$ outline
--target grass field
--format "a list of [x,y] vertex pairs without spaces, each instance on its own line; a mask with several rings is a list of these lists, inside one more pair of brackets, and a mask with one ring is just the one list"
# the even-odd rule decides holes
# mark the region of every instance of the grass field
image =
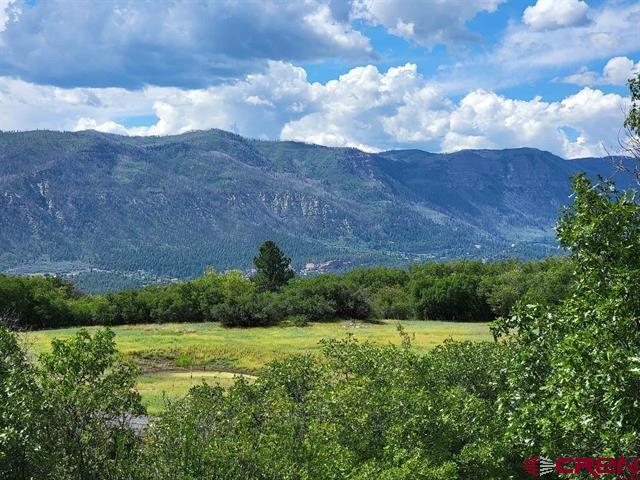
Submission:
[[[140,325],[114,327],[118,349],[127,357],[137,362],[144,371],[137,386],[152,413],[157,412],[163,406],[163,391],[170,399],[184,394],[192,386],[205,380],[209,383],[219,383],[224,386],[232,383],[234,374],[257,374],[262,367],[270,361],[292,353],[315,352],[320,348],[319,341],[324,338],[345,338],[350,332],[355,338],[384,344],[400,342],[396,321],[385,321],[378,323],[345,322],[313,324],[307,327],[270,327],[246,329],[226,329],[215,323]],[[449,338],[459,340],[490,340],[491,336],[487,324],[477,324],[428,321],[402,321],[403,328],[411,337],[412,343],[417,350],[427,350]],[[24,333],[24,340],[35,354],[47,351],[53,338],[69,338],[78,328],[68,328]]]
[[[217,384],[223,387],[231,386],[237,374],[228,372],[212,371],[197,369],[196,370],[180,371],[162,371],[154,373],[143,374],[140,378],[137,387],[141,395],[149,413],[153,415],[163,410],[166,399],[173,399],[178,398],[186,394],[191,387],[201,384],[205,382],[209,384]],[[255,377],[248,375],[243,375],[251,380]]]

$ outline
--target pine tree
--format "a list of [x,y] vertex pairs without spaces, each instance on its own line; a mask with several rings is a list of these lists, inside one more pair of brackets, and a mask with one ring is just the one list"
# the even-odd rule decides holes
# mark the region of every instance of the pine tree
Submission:
[[263,243],[259,250],[259,254],[253,260],[257,271],[254,280],[260,289],[264,291],[277,291],[296,275],[290,265],[291,259],[286,257],[275,242],[268,240]]

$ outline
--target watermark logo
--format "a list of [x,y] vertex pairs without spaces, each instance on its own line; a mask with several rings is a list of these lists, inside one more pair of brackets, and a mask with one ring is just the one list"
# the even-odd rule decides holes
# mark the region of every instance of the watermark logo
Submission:
[[595,478],[599,478],[603,475],[616,475],[617,479],[634,480],[640,480],[640,473],[638,457],[625,458],[621,457],[616,458],[610,457],[587,458],[579,457],[558,457],[555,461],[543,456],[534,456],[524,460],[523,465],[524,470],[535,477],[539,477],[554,472],[561,475],[568,474],[588,474]]
[[524,470],[534,476],[539,477],[555,471],[555,462],[548,458],[541,456],[535,456],[527,459],[523,462],[523,466]]

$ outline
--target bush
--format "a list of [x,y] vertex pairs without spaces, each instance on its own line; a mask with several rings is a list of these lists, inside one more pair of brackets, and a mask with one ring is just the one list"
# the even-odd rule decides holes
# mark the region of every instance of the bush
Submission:
[[208,321],[213,321],[211,314],[213,308],[224,301],[225,297],[225,276],[216,273],[213,269],[208,269],[203,276],[196,279],[192,282],[198,301],[199,309],[201,313],[203,320]]
[[124,415],[144,412],[139,395],[134,388],[137,372],[135,368],[120,361],[116,354],[113,332],[99,329],[93,336],[83,329],[70,339],[52,341],[52,352],[41,356],[37,366],[28,363],[15,334],[0,325],[0,477],[14,480],[103,479],[131,479],[137,464],[140,443],[124,420]]
[[0,314],[8,314],[17,319],[18,326],[23,327],[46,328],[61,325],[72,325],[76,323],[69,305],[69,301],[78,295],[73,285],[56,277],[19,277],[0,274]]
[[498,393],[505,385],[504,373],[505,349],[501,345],[450,342],[421,356],[409,349],[395,346],[379,347],[351,340],[339,341],[324,342],[320,358],[295,356],[270,364],[253,385],[241,379],[225,393],[219,387],[199,386],[184,399],[169,406],[146,434],[143,465],[149,479],[185,478],[236,480],[266,478],[345,479],[380,479],[408,480],[420,478],[434,480],[504,478],[522,478],[520,460],[513,462],[511,453],[501,441],[505,424],[504,415],[495,413]]
[[281,312],[276,306],[271,294],[268,292],[251,292],[235,297],[227,298],[224,302],[213,307],[211,314],[213,318],[219,321],[226,327],[244,327],[267,326],[277,324],[283,317]]
[[635,192],[618,192],[610,182],[601,179],[595,185],[584,176],[574,178],[574,202],[561,218],[557,230],[561,245],[570,249],[576,277],[565,300],[557,306],[521,305],[512,317],[498,321],[494,326],[494,334],[506,335],[508,342],[515,341],[517,348],[509,367],[509,389],[502,392],[503,408],[509,408],[509,441],[530,453],[554,455],[558,452],[578,452],[586,457],[607,455],[612,452],[621,456],[635,456],[640,442],[640,414],[638,408],[638,393],[640,389],[640,331],[638,322],[640,315],[640,209]]
[[320,275],[310,279],[293,281],[284,291],[284,300],[287,306],[289,314],[304,314],[313,320],[319,321],[333,319],[346,319],[350,318],[367,320],[373,316],[373,305],[367,291],[334,275]]
[[518,302],[527,303],[538,303],[550,306],[557,305],[568,296],[573,278],[574,264],[568,259],[557,259],[551,258],[539,262],[513,263],[512,268],[493,276],[483,276],[479,290],[486,298],[495,316],[509,316]]
[[[303,315],[316,322],[350,319],[390,318],[401,319],[412,318],[461,321],[484,321],[509,314],[517,302],[557,305],[568,295],[574,268],[572,263],[561,258],[535,262],[506,261],[485,264],[472,261],[415,265],[408,271],[385,267],[359,268],[342,275],[324,275],[292,281],[263,297],[264,285],[245,277],[238,270],[220,274],[210,269],[202,276],[194,280],[91,296],[79,294],[71,284],[54,277],[11,277],[0,274],[0,312],[13,314],[18,320],[17,327],[46,328],[74,325],[114,325],[148,323],[222,321],[227,325],[263,325],[277,323],[288,316]],[[235,313],[242,317],[236,320],[231,318]]]
[[134,324],[147,323],[151,322],[151,305],[145,300],[145,294],[138,290],[128,290],[112,294],[106,294],[103,301],[98,301],[96,309],[96,323],[102,325],[111,326],[125,324]]
[[407,319],[413,317],[413,309],[408,292],[403,288],[399,286],[383,286],[373,296],[373,303],[377,318],[392,319]]
[[374,293],[385,287],[405,287],[409,280],[409,275],[407,271],[398,268],[380,267],[372,267],[370,268],[357,268],[344,274],[343,278],[345,282],[355,285],[361,288],[366,288],[369,292]]
[[336,305],[334,301],[330,300],[319,294],[313,294],[307,291],[303,291],[294,286],[287,289],[275,298],[280,308],[287,316],[302,315],[306,316],[309,320],[317,322],[329,321],[335,318],[336,309]]
[[141,303],[146,304],[149,310],[150,320],[157,323],[178,322],[199,322],[205,320],[201,307],[200,299],[196,288],[192,282],[177,282],[161,288],[156,287],[146,288],[141,291]]
[[47,473],[50,456],[40,447],[46,443],[46,426],[43,416],[43,402],[42,393],[38,387],[33,366],[28,363],[25,353],[21,348],[16,334],[10,331],[0,321],[0,479],[16,479],[41,478]]
[[455,273],[445,277],[428,276],[412,279],[412,292],[416,313],[419,319],[461,321],[488,321],[492,319],[493,315],[485,297],[479,291],[479,278],[466,274]]

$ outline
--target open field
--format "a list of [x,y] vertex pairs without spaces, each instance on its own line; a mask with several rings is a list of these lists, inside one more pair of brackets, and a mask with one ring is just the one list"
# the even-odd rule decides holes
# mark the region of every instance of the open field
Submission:
[[[320,349],[319,341],[324,338],[344,338],[350,333],[360,340],[367,340],[379,343],[401,343],[396,324],[400,323],[411,337],[414,347],[419,350],[429,349],[449,338],[460,340],[490,340],[491,336],[487,324],[428,321],[385,321],[378,323],[346,322],[319,323],[304,327],[263,327],[247,329],[227,329],[216,323],[139,325],[114,327],[118,349],[127,357],[137,362],[143,371],[138,387],[151,413],[158,411],[163,405],[163,391],[170,398],[178,397],[203,380],[225,386],[232,382],[234,373],[250,374],[257,373],[269,361],[294,353],[313,353]],[[69,338],[78,328],[67,328],[24,333],[24,340],[35,354],[49,350],[52,338]]]
[[[153,415],[163,410],[166,399],[174,399],[185,395],[191,387],[201,384],[205,382],[211,385],[215,384],[225,387],[230,386],[238,375],[230,372],[212,371],[197,369],[198,370],[168,371],[162,371],[151,373],[141,375],[137,387],[147,408],[149,414]],[[243,375],[250,380],[256,377],[249,375]]]

